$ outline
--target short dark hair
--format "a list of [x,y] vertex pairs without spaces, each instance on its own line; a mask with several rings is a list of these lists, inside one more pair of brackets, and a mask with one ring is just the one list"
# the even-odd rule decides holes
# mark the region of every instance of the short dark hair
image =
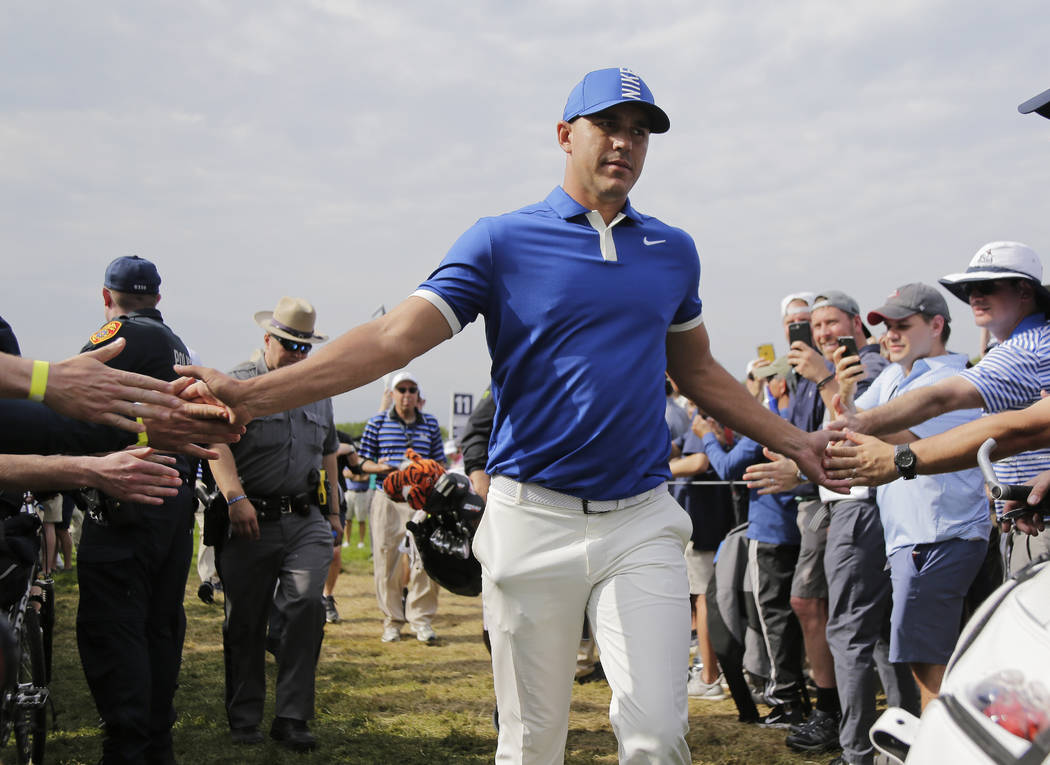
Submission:
[[155,308],[160,298],[160,294],[140,294],[120,291],[109,289],[115,304],[125,311],[134,311]]
[[[951,333],[951,326],[948,317],[943,317],[944,321],[940,335],[941,342],[946,345]],[[917,314],[922,318],[927,325],[931,324],[934,316],[921,313]],[[938,316],[942,314],[934,314]]]

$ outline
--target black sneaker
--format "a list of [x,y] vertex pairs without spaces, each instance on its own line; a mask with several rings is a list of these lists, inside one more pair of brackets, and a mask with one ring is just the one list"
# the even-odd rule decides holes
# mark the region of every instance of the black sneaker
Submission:
[[303,752],[315,750],[318,742],[310,731],[305,721],[282,717],[275,717],[270,730],[270,737],[283,746],[294,751]]
[[212,604],[214,601],[214,587],[210,581],[205,581],[200,584],[197,593],[198,597],[204,604]]
[[819,709],[815,709],[805,723],[798,727],[797,731],[788,736],[785,741],[788,748],[800,752],[820,752],[833,751],[839,749],[839,732],[840,718],[826,713]]
[[787,729],[793,724],[798,724],[802,722],[803,718],[803,710],[801,704],[796,702],[794,703],[786,702],[774,706],[766,717],[759,721],[759,725],[763,727],[783,729]]

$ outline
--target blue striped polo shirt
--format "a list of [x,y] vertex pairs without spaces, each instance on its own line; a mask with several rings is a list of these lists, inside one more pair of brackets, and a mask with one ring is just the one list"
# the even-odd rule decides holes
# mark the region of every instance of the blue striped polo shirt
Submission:
[[[1022,320],[1008,339],[996,346],[974,367],[959,373],[977,388],[983,398],[988,414],[1024,408],[1039,401],[1041,389],[1050,391],[1050,324],[1041,313],[1035,313]],[[1023,453],[994,463],[997,478],[1004,483],[1022,483],[1050,468],[1050,449],[1040,449]]]
[[373,416],[367,423],[361,438],[361,445],[358,453],[362,458],[376,461],[385,458],[396,467],[405,457],[406,449],[410,447],[422,457],[436,460],[444,464],[445,460],[442,435],[436,418],[417,409],[415,422],[405,423],[393,407],[389,410]]

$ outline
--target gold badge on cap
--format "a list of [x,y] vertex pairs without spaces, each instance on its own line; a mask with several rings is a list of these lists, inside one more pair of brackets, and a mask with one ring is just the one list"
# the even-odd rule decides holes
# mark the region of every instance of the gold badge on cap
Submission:
[[114,337],[122,326],[122,322],[114,320],[104,325],[91,336],[89,341],[93,346],[104,342]]

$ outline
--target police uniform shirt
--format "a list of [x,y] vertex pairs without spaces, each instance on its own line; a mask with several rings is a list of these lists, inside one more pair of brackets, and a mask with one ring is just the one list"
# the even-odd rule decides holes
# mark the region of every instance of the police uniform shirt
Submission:
[[[252,420],[239,442],[230,445],[241,481],[248,497],[292,496],[312,490],[308,478],[311,470],[321,470],[323,456],[337,452],[339,443],[334,422],[333,408],[329,398],[303,406]],[[261,352],[257,359],[244,362],[233,369],[229,374],[238,379],[250,379],[269,371]]]
[[[106,345],[119,338],[126,338],[126,348],[106,364],[113,368],[143,374],[165,381],[172,381],[178,377],[173,368],[175,364],[190,364],[191,360],[185,344],[163,321],[161,313],[155,309],[143,309],[123,315],[107,322],[92,335],[80,352],[86,352]],[[176,454],[176,468],[185,476],[195,476],[197,460]]]
[[487,472],[594,500],[625,498],[651,489],[670,477],[667,461],[670,439],[664,416],[667,333],[692,330],[703,321],[698,293],[700,265],[694,242],[686,232],[635,211],[628,202],[615,224],[606,227],[598,214],[587,210],[558,186],[544,201],[501,216],[481,219],[455,243],[439,267],[415,293],[440,309],[454,334],[479,314],[485,315],[496,412]]

